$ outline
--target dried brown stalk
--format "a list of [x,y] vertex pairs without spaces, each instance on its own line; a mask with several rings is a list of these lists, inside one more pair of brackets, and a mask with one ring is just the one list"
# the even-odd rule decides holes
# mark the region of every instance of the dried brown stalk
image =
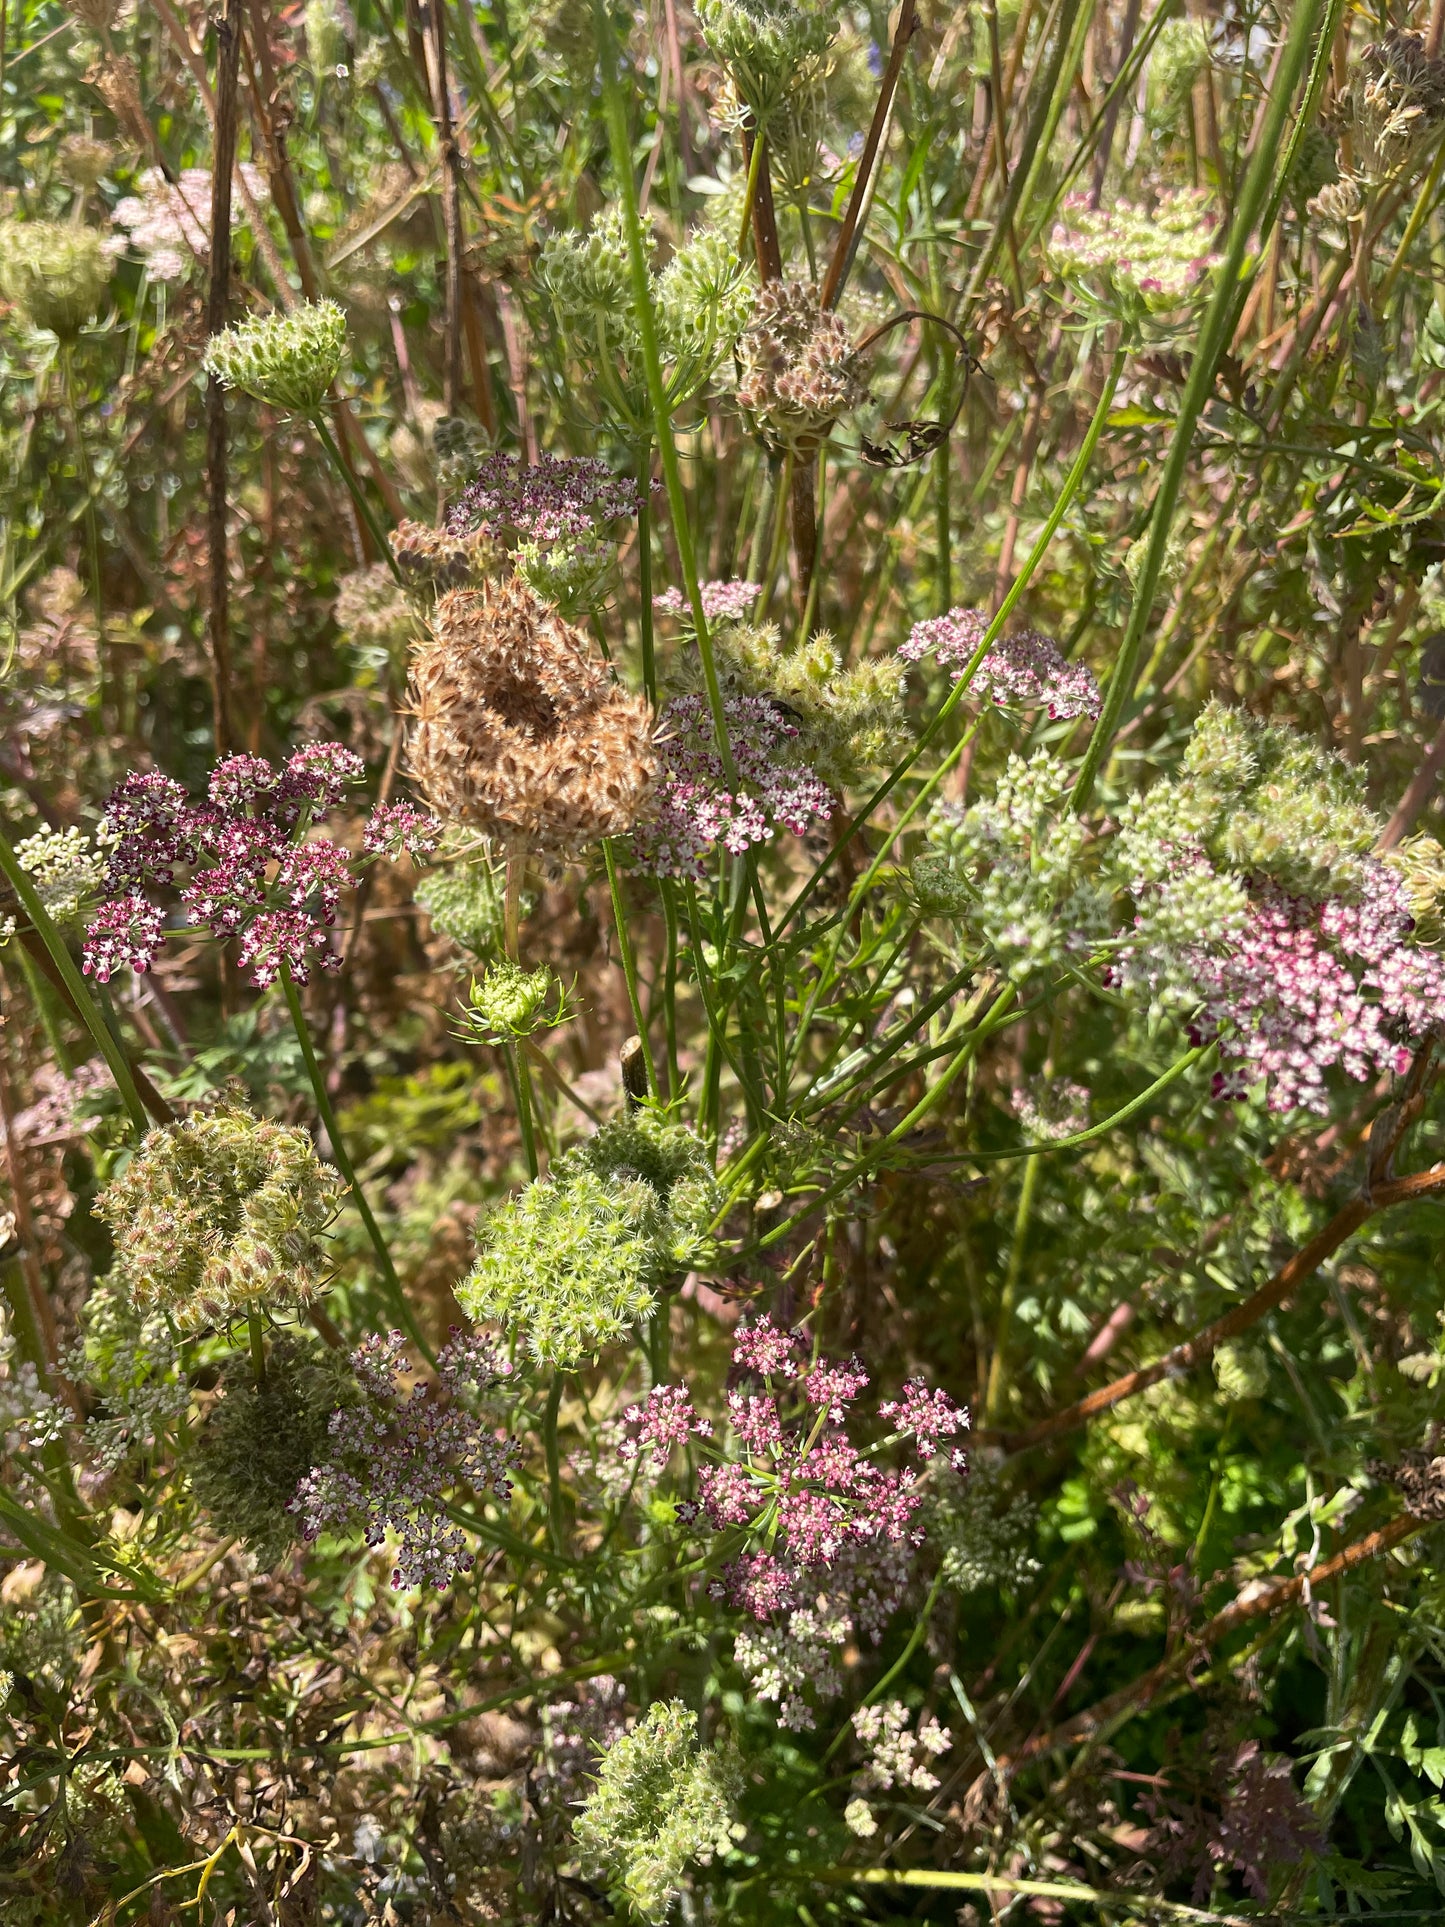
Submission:
[[[222,383],[210,377],[206,390],[206,447],[209,614],[214,733],[217,755],[228,755],[236,747],[231,710],[231,661],[228,539],[228,452],[225,395]],[[208,337],[221,333],[227,325],[230,281],[232,179],[236,157],[238,85],[242,39],[241,0],[226,0],[215,18],[216,49],[216,101],[206,324]]]

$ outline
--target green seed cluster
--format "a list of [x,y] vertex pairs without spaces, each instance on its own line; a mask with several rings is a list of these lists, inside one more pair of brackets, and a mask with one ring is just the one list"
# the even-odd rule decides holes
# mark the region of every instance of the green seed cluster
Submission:
[[694,1261],[706,1247],[707,1230],[722,1201],[703,1145],[686,1130],[644,1110],[631,1119],[604,1125],[594,1137],[559,1158],[551,1171],[484,1219],[479,1230],[479,1257],[456,1294],[464,1310],[477,1321],[496,1321],[541,1363],[570,1370],[622,1337],[650,1312],[665,1280]]
[[321,1161],[305,1132],[261,1120],[238,1104],[229,1104],[150,1131],[125,1169],[105,1188],[95,1208],[115,1233],[118,1272],[138,1305],[164,1307],[183,1331],[217,1324],[263,1305],[298,1304],[319,1294],[328,1261],[322,1232],[337,1211],[344,1190],[339,1174]]
[[346,321],[342,309],[330,300],[303,304],[291,313],[252,317],[211,338],[203,363],[206,373],[227,387],[236,388],[279,409],[303,415],[313,414],[323,403],[339,372],[346,341]]
[[654,1703],[634,1731],[616,1742],[605,1754],[595,1786],[575,1824],[575,1836],[582,1853],[606,1878],[615,1902],[643,1921],[660,1924],[681,1887],[685,1868],[691,1861],[706,1865],[730,1847],[734,1839],[733,1809],[738,1789],[738,1772],[728,1757],[697,1745],[697,1716],[678,1701]]

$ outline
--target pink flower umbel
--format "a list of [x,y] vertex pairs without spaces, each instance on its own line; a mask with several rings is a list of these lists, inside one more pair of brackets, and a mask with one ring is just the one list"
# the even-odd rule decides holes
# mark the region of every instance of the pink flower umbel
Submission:
[[733,855],[770,840],[780,828],[801,835],[813,820],[827,820],[835,804],[829,790],[809,769],[788,760],[788,747],[800,733],[779,708],[761,696],[730,698],[724,705],[730,747],[740,786],[732,790],[715,740],[707,705],[701,697],[689,695],[668,704],[657,749],[661,766],[654,817],[634,833],[639,866],[655,875],[703,878],[707,860],[720,845]]
[[304,984],[312,968],[334,969],[340,962],[328,934],[363,861],[407,849],[426,855],[435,844],[437,825],[409,802],[385,805],[369,821],[360,860],[338,842],[310,833],[316,819],[339,804],[365,771],[356,754],[336,743],[312,743],[297,749],[279,769],[262,757],[244,753],[223,758],[211,770],[205,801],[192,802],[179,782],[158,773],[133,773],[113,792],[103,826],[111,848],[106,885],[111,897],[93,918],[85,943],[85,969],[104,981],[118,968],[148,969],[161,940],[163,915],[147,893],[175,888],[178,871],[190,871],[180,898],[191,920],[219,940],[240,937],[239,964],[259,988],[276,981],[284,965]]
[[[1086,665],[1069,662],[1052,638],[1027,630],[995,642],[979,664],[969,691],[1004,708],[1043,708],[1054,719],[1097,718],[1103,701],[1096,678]],[[931,653],[940,665],[962,672],[980,648],[988,627],[985,618],[977,611],[959,607],[942,616],[917,623],[897,653],[904,661],[919,661]]]

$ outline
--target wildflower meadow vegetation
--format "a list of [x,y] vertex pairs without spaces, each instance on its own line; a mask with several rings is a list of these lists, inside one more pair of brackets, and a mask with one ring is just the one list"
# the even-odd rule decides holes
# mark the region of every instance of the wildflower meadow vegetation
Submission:
[[0,1924],[18,1927],[471,1927],[475,1924],[1439,1921],[1445,1893],[1445,7],[1289,0],[156,0],[0,0]]

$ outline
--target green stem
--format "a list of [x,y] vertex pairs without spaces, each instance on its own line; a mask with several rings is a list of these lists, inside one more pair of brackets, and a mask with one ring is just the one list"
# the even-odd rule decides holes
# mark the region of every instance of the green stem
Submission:
[[525,1157],[530,1178],[535,1181],[539,1175],[539,1164],[536,1144],[530,1066],[523,1051],[515,1045],[509,1047],[517,1095],[518,1113]]
[[619,877],[612,840],[605,837],[602,844],[620,953],[633,1020],[641,1045],[649,1095],[655,1100],[660,1100],[660,1090],[647,1033],[646,1021],[641,1001],[634,956],[627,930]]
[[1000,1408],[1007,1380],[1005,1361],[1017,1290],[1021,1277],[1026,1236],[1036,1194],[1041,1162],[1037,1154],[1026,1158],[1024,1178],[1015,1216],[1008,1268],[1000,1303],[992,1358],[990,1364],[984,1408],[985,1426],[993,1426]]
[[711,639],[704,610],[688,509],[663,376],[645,242],[639,215],[625,105],[618,77],[618,49],[611,15],[601,0],[594,0],[604,105],[613,165],[620,194],[639,341],[685,590],[688,596],[718,749],[731,788],[737,789],[737,773],[732,755]]
[[665,944],[663,1005],[667,1052],[668,1098],[674,1103],[681,1095],[681,1077],[679,1065],[676,996],[679,931],[674,881],[670,878],[660,880],[665,923]]
[[106,1061],[137,1135],[143,1137],[149,1125],[126,1055],[111,1032],[84,976],[75,966],[64,939],[45,908],[28,874],[22,869],[7,838],[0,831],[0,866],[50,955],[82,1019]]
[[388,538],[381,526],[358,480],[344,459],[328,425],[319,410],[309,418],[333,466],[349,493],[363,522],[396,581],[405,585]]
[[1124,365],[1125,351],[1122,346],[1117,349],[1083,441],[1043,529],[975,651],[951,691],[910,752],[875,791],[791,903],[777,931],[780,937],[802,910],[842,851],[926,750],[965,695],[972,680],[1043,559],[1090,466],[1108,416]]
[[1082,811],[1089,802],[1102,760],[1114,737],[1131,694],[1164,563],[1175,512],[1192,449],[1195,428],[1214,387],[1216,372],[1232,336],[1238,304],[1247,290],[1246,257],[1270,192],[1295,94],[1328,0],[1306,0],[1292,15],[1274,89],[1266,105],[1258,143],[1233,212],[1229,243],[1191,362],[1169,451],[1150,511],[1147,543],[1127,626],[1070,801],[1074,811]]
[[266,1358],[264,1328],[260,1315],[255,1309],[248,1312],[248,1330],[250,1354],[256,1387],[262,1386],[266,1379]]
[[297,989],[288,965],[282,963],[281,976],[282,987],[317,1107],[327,1134],[335,1164],[350,1189],[377,1260],[387,1298],[399,1322],[430,1364],[435,1364],[435,1356],[424,1337],[408,1303],[395,1267],[347,1150],[326,1085],[319,1066]]
[[565,1374],[559,1368],[554,1371],[543,1422],[543,1440],[548,1482],[550,1530],[554,1549],[560,1551],[562,1544],[560,1461],[558,1437],[558,1419],[565,1381]]
[[650,495],[651,491],[651,448],[646,444],[638,453],[637,464],[638,512],[639,610],[643,689],[649,703],[656,709],[658,702],[652,591]]

